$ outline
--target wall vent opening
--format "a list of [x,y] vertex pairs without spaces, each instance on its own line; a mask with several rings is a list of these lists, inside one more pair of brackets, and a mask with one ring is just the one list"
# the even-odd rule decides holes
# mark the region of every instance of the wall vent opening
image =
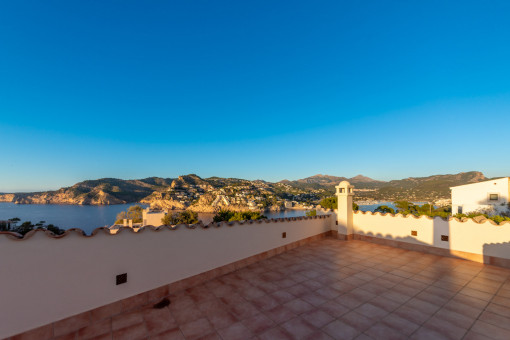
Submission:
[[127,273],[122,273],[124,274],[120,274],[116,276],[116,285],[118,285],[123,284],[127,282]]
[[418,235],[417,231],[413,231],[415,230],[411,231],[411,235],[413,236],[417,236]]
[[282,234],[282,238],[286,238],[286,232],[283,232]]
[[449,241],[449,236],[445,235],[441,235],[441,241]]

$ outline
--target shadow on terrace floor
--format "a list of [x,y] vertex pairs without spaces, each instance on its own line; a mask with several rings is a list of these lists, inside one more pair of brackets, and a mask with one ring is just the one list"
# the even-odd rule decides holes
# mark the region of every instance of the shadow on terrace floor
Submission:
[[172,304],[161,309],[144,306],[96,323],[78,331],[76,335],[90,334],[103,339],[224,339],[406,339],[465,339],[510,338],[510,270],[463,260],[401,249],[360,241],[343,241],[327,238],[256,263],[203,284],[168,296]]

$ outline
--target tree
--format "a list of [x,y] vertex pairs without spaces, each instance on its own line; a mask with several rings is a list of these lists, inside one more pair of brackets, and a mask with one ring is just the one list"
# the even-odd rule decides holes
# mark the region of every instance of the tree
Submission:
[[133,223],[141,223],[143,219],[143,207],[142,207],[138,205],[130,206],[127,212],[123,211],[118,214],[117,215],[115,224],[122,224],[124,219],[129,219],[133,220]]
[[374,211],[374,212],[389,213],[394,214],[395,212],[396,211],[392,208],[385,205],[384,205],[377,207]]
[[320,201],[320,205],[325,209],[338,209],[338,201],[336,196],[334,196],[332,197],[324,198],[324,199]]
[[185,210],[187,211],[178,212],[171,214],[170,213],[164,216],[161,221],[163,225],[167,225],[188,224],[193,224],[198,223],[198,213],[189,210]]
[[[319,204],[325,209],[330,209],[334,210],[338,209],[338,200],[336,196],[332,196],[334,197],[329,197],[322,200],[321,200]],[[359,205],[353,202],[353,209],[354,211],[358,211],[359,209]]]
[[219,222],[226,221],[230,222],[235,221],[252,220],[267,219],[267,217],[256,211],[245,211],[235,212],[228,210],[219,210],[213,218],[213,222]]
[[414,203],[402,200],[403,201],[395,201],[394,204],[397,209],[397,212],[405,215],[410,214],[419,214]]
[[18,227],[14,230],[14,231],[22,235],[24,235],[30,231],[34,229],[34,225],[29,221],[27,221],[23,223]]
[[312,211],[307,211],[306,214],[307,217],[310,217],[317,216],[317,214],[316,210],[310,210]]

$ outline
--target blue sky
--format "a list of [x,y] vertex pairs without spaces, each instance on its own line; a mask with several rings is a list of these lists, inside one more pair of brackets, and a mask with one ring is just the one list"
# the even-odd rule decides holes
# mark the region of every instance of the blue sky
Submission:
[[153,176],[172,177],[193,172],[203,177],[216,176],[271,180],[298,179],[319,173],[351,177],[360,174],[383,180],[475,170],[483,171],[487,176],[510,176],[509,141],[510,95],[510,1],[363,1],[71,1],[19,1],[3,1],[0,5],[0,154],[0,192],[54,189],[86,179],[109,177],[129,179]]

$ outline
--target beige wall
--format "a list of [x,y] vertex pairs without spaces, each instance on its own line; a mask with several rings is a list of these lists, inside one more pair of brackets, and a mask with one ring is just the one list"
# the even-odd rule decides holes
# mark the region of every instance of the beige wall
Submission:
[[151,213],[149,209],[144,209],[142,214],[143,218],[142,224],[143,226],[150,225],[155,226],[157,227],[162,225],[162,220],[165,216],[167,213],[163,211],[159,212],[152,212]]
[[[124,229],[116,235],[108,235],[102,232],[90,237],[81,236],[73,232],[60,239],[49,237],[42,231],[25,240],[13,240],[0,233],[0,324],[0,339],[152,289],[297,241],[329,231],[331,223],[331,216],[315,218],[273,221],[249,224],[223,224],[219,227],[189,229],[182,225],[173,231],[165,227],[158,231],[143,229],[138,234]],[[122,273],[128,273],[128,283],[115,286],[115,276]],[[282,238],[282,232],[286,232],[287,238]]]
[[[410,243],[447,249],[469,253],[510,259],[510,223],[504,223],[497,225],[488,220],[479,224],[470,219],[464,222],[451,217],[447,222],[439,217],[433,218],[422,216],[418,218],[411,215],[405,216],[398,214],[396,215],[366,212],[358,212],[354,212],[354,233]],[[449,236],[449,241],[441,241],[441,235]],[[413,230],[418,232],[417,236],[410,235]]]

